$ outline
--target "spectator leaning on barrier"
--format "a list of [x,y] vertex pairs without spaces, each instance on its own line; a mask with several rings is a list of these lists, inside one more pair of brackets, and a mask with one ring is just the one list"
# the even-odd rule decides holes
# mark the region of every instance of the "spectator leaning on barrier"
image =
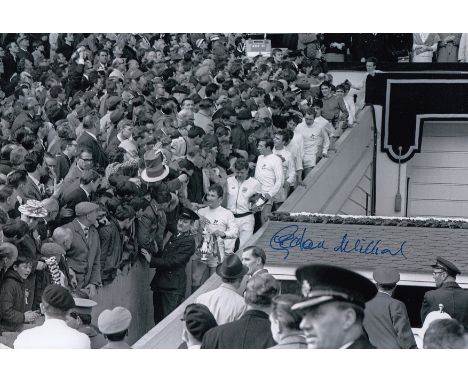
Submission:
[[90,341],[88,336],[68,326],[66,322],[67,316],[74,307],[75,309],[75,303],[72,296],[68,290],[60,286],[54,284],[48,286],[44,291],[42,298],[41,311],[45,317],[45,322],[40,326],[26,330],[19,334],[14,343],[14,349],[90,349]]

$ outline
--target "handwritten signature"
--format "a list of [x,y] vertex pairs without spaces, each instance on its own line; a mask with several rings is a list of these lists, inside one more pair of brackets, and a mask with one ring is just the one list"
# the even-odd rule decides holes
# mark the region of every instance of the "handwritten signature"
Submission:
[[[293,224],[285,227],[276,232],[270,239],[270,247],[275,250],[283,251],[285,260],[290,256],[290,249],[297,248],[301,251],[311,251],[318,250],[325,251],[329,249],[325,240],[318,240],[314,241],[311,237],[306,237],[307,228],[301,228],[297,225]],[[336,246],[330,247],[333,252],[340,253],[357,253],[365,255],[386,255],[394,257],[401,256],[406,259],[405,252],[405,247],[406,241],[401,242],[399,248],[393,250],[383,245],[381,240],[352,239],[349,238],[347,233],[343,233],[340,242]]]

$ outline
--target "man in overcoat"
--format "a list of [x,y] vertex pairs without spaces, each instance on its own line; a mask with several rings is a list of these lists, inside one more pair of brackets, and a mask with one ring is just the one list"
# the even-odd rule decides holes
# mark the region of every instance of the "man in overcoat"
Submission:
[[141,249],[141,252],[152,268],[156,268],[156,272],[152,280],[150,285],[153,292],[154,318],[155,324],[157,324],[173,311],[176,307],[182,303],[184,299],[186,290],[186,266],[191,257],[194,253],[196,248],[195,239],[191,232],[194,221],[199,219],[198,215],[190,209],[182,207],[177,224],[177,234],[171,237],[171,238],[164,248],[158,248],[155,255],[151,254],[145,248]]
[[247,310],[241,318],[232,322],[218,326],[208,331],[203,338],[201,349],[264,349],[272,347],[276,345],[272,335],[270,324],[269,316],[272,300],[280,291],[280,283],[267,273],[263,273],[255,276],[248,280],[244,298],[247,305]]
[[408,314],[404,303],[392,297],[394,291],[400,278],[399,272],[393,268],[383,267],[379,267],[373,273],[373,277],[377,285],[378,293],[373,299],[366,303],[363,326],[372,344],[378,348],[389,349],[401,349],[417,348],[414,336],[412,332]]
[[443,310],[453,318],[457,320],[467,329],[468,327],[468,291],[461,288],[456,281],[456,276],[462,272],[450,261],[440,256],[436,258],[436,263],[430,266],[433,268],[433,277],[438,289],[426,292],[423,301],[421,311],[421,317],[422,323],[430,312],[439,310],[439,304],[443,304]]

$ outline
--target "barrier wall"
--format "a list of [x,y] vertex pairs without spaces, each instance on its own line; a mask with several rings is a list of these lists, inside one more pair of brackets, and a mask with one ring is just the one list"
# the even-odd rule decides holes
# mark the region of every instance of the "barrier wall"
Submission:
[[93,309],[92,316],[92,322],[96,325],[99,314],[106,309],[112,309],[117,306],[122,306],[128,309],[132,312],[132,321],[129,330],[128,343],[132,344],[150,330],[153,325],[152,294],[149,285],[154,271],[150,270],[146,262],[138,261],[127,273],[121,273],[110,284],[98,289],[97,294],[93,299],[99,304]]

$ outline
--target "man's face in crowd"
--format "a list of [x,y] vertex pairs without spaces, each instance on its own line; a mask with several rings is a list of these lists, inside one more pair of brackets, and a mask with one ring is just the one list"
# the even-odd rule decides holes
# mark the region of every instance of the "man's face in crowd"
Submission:
[[336,89],[335,93],[338,97],[343,98],[345,94],[344,90],[340,88]]
[[179,218],[178,220],[177,227],[177,231],[180,233],[182,233],[190,231],[192,225],[192,221],[184,218]]
[[106,63],[107,65],[108,57],[108,53],[104,51],[101,51],[99,54],[99,61],[100,63],[105,65]]
[[44,159],[45,163],[45,172],[47,172],[47,175],[54,175],[56,170],[57,162],[55,158],[49,158],[47,157]]
[[242,253],[242,263],[249,268],[248,275],[252,275],[258,270],[262,268],[262,264],[261,259],[262,258],[256,257],[252,254],[252,250],[247,250]]
[[74,158],[77,154],[77,142],[78,141],[74,140],[67,145],[68,149],[68,154],[69,152],[70,157]]
[[207,205],[212,208],[216,208],[221,205],[222,199],[217,193],[216,191],[209,191],[206,196]]
[[257,148],[261,155],[265,155],[268,151],[266,147],[266,145],[265,141],[259,141],[257,147]]
[[314,122],[315,118],[315,116],[308,114],[307,113],[305,117],[305,121],[307,125],[308,126],[312,126]]
[[122,132],[121,133],[123,138],[128,139],[131,137],[134,129],[134,126],[132,125],[126,125],[122,130]]
[[156,95],[158,97],[163,97],[165,94],[165,90],[163,84],[158,83],[154,85],[155,96]]
[[86,152],[82,152],[79,157],[78,162],[79,167],[84,170],[89,170],[93,168],[94,164],[93,157],[91,153]]
[[194,107],[194,103],[193,100],[185,100],[183,103],[182,108],[188,110],[192,111]]
[[300,328],[303,332],[309,349],[337,349],[344,345],[343,341],[344,337],[345,315],[344,310],[338,309],[335,302],[331,302],[318,305],[307,310],[300,324]]
[[328,97],[331,93],[331,88],[326,85],[322,85],[321,88],[322,93],[324,97]]
[[432,274],[433,277],[437,288],[439,288],[444,282],[447,275],[445,271],[439,268],[434,268]]
[[29,39],[25,38],[26,39],[22,39],[19,44],[20,46],[23,50],[27,50],[29,46]]
[[86,218],[90,226],[96,225],[99,216],[98,214],[98,210],[94,210],[86,215]]
[[10,52],[14,53],[15,54],[19,52],[19,48],[17,44],[14,42],[13,42],[10,47]]
[[376,66],[374,62],[366,62],[366,69],[367,73],[374,73],[376,68]]
[[294,120],[290,119],[292,120],[288,120],[287,124],[287,128],[290,130],[294,132],[294,131],[297,126],[297,124]]
[[249,170],[247,169],[235,169],[234,172],[236,179],[240,181],[245,181],[248,177]]
[[283,136],[279,134],[275,134],[273,139],[274,141],[275,149],[280,150],[282,150],[284,147]]

